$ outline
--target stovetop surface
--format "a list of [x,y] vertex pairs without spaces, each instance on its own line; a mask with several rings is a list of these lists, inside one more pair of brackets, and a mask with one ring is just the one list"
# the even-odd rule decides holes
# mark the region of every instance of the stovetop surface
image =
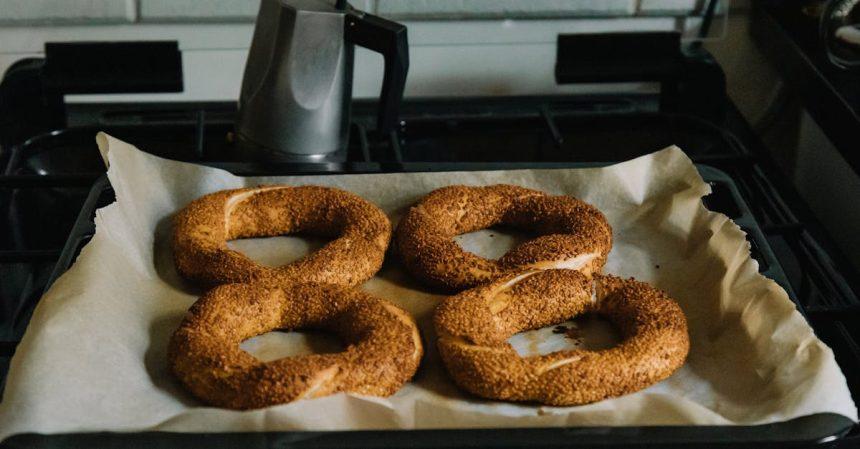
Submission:
[[[696,162],[723,170],[733,181],[784,272],[799,307],[821,338],[833,348],[857,402],[860,391],[860,348],[857,344],[860,325],[860,302],[857,297],[856,275],[785,179],[780,175],[739,113],[731,109],[723,123],[714,123],[688,115],[659,113],[656,98],[650,95],[413,100],[404,104],[399,135],[379,137],[370,132],[375,119],[373,103],[355,102],[348,154],[344,162],[323,164],[263,163],[256,166],[244,163],[231,134],[236,105],[225,103],[122,104],[69,105],[69,128],[42,135],[0,152],[0,279],[0,341],[13,342],[0,344],[0,373],[5,373],[5,367],[47,282],[93,182],[106,171],[93,140],[96,132],[102,130],[154,154],[173,159],[199,162],[226,168],[275,173],[415,171],[424,170],[462,170],[563,165],[584,162],[610,162],[626,160],[677,144]],[[708,205],[731,216],[737,205],[721,201],[717,190]],[[753,241],[753,256],[768,267]]]

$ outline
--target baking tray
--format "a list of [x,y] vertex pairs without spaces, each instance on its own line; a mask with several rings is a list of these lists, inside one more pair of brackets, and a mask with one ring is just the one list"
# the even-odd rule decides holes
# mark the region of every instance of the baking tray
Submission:
[[[176,447],[323,448],[358,447],[408,447],[421,448],[440,447],[528,447],[539,448],[562,447],[705,447],[720,446],[743,447],[834,447],[852,429],[854,422],[838,414],[822,413],[771,424],[748,426],[711,426],[579,427],[365,431],[306,431],[239,433],[172,433],[168,432],[43,434],[19,434],[8,438],[0,444],[4,448],[131,447],[161,448]],[[314,167],[263,165],[248,163],[209,163],[205,165],[225,169],[239,176],[297,175],[315,173],[358,173],[499,170],[555,168],[583,168],[609,165],[604,163],[430,163],[410,162],[387,164],[358,162]],[[703,200],[709,209],[727,215],[746,232],[753,256],[759,263],[759,271],[782,286],[797,305],[797,301],[785,274],[734,182],[724,171],[698,163],[697,168],[714,192]],[[68,269],[95,231],[94,216],[97,209],[114,201],[114,191],[104,175],[95,182],[79,215],[46,288]]]

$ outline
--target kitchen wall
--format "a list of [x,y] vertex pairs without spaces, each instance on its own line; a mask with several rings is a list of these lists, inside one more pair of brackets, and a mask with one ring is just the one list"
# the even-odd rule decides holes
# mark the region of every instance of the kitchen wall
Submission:
[[[228,22],[253,21],[260,0],[0,0],[0,24],[90,24],[156,22],[186,22],[193,21]],[[685,15],[699,9],[704,0],[356,0],[351,3],[359,9],[399,19],[458,19],[527,18],[648,15],[663,14]]]
[[[698,27],[699,19],[688,15],[700,11],[703,0],[354,0],[353,5],[404,22],[409,28],[411,64],[406,96],[509,95],[560,93],[600,90],[608,86],[556,86],[553,74],[556,38],[559,33],[684,29],[691,33]],[[228,100],[237,98],[258,1],[215,0],[0,0],[0,72],[22,57],[39,56],[46,41],[119,40],[142,40],[165,39],[178,41],[183,57],[185,91],[180,94],[147,95],[74,96],[67,100],[75,102],[100,101]],[[354,92],[357,97],[372,97],[378,95],[381,79],[382,57],[360,48],[357,53]],[[646,89],[650,87],[635,85],[631,89]]]

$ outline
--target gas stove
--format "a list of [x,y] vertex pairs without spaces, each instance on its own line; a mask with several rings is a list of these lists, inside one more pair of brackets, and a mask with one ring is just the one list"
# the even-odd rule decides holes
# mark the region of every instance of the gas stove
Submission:
[[96,209],[114,200],[94,138],[97,131],[104,131],[158,156],[220,167],[238,174],[368,173],[407,171],[440,171],[583,166],[627,160],[672,145],[679,145],[698,166],[715,191],[704,200],[709,208],[726,214],[745,229],[762,273],[780,282],[819,336],[834,351],[856,401],[860,401],[860,289],[848,263],[771,160],[754,133],[717,85],[708,95],[719,100],[719,113],[680,106],[662,93],[526,97],[409,99],[403,103],[398,131],[381,137],[372,131],[376,118],[374,101],[355,101],[346,158],[339,162],[248,162],[237,157],[233,127],[236,111],[234,103],[115,103],[65,105],[66,126],[6,144],[0,153],[0,342],[0,376],[5,377],[8,363],[35,307],[47,286],[68,268],[95,230],[91,221]]

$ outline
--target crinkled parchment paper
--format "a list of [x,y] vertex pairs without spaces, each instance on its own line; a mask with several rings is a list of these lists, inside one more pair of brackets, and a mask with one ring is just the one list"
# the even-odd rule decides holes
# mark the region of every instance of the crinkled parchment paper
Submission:
[[[552,426],[605,425],[710,425],[767,423],[820,412],[836,412],[857,421],[857,411],[830,349],[815,337],[782,288],[759,274],[742,231],[724,215],[706,211],[700,198],[709,192],[690,160],[677,148],[670,148],[627,162],[599,169],[241,178],[223,171],[156,158],[106,135],[97,138],[110,166],[108,173],[118,200],[97,212],[97,233],[70,270],[45,294],[13,359],[0,412],[0,437],[27,431],[45,433],[105,430],[229,431]],[[440,297],[427,291],[400,268],[396,258],[389,256],[381,273],[361,287],[401,306],[417,317],[428,351],[416,378],[391,398],[375,398],[341,394],[253,411],[238,412],[207,407],[187,394],[167,370],[164,347],[183,315],[201,292],[178,278],[171,259],[169,240],[171,215],[196,197],[218,190],[269,183],[330,185],[350,190],[382,207],[396,223],[406,207],[433,189],[450,184],[486,185],[503,182],[579,197],[598,206],[613,224],[615,241],[605,271],[651,282],[677,299],[688,318],[692,344],[688,362],[669,379],[637,393],[584,406],[562,408],[485,401],[460,393],[447,378],[436,355],[430,317]],[[283,263],[307,250],[307,243],[294,237],[231,243],[264,263]],[[266,358],[302,352],[318,340],[297,335],[270,334],[242,344],[247,350]],[[460,238],[461,245],[484,254],[503,251],[515,236],[492,229]],[[576,343],[545,330],[514,338],[522,352],[546,351]]]

